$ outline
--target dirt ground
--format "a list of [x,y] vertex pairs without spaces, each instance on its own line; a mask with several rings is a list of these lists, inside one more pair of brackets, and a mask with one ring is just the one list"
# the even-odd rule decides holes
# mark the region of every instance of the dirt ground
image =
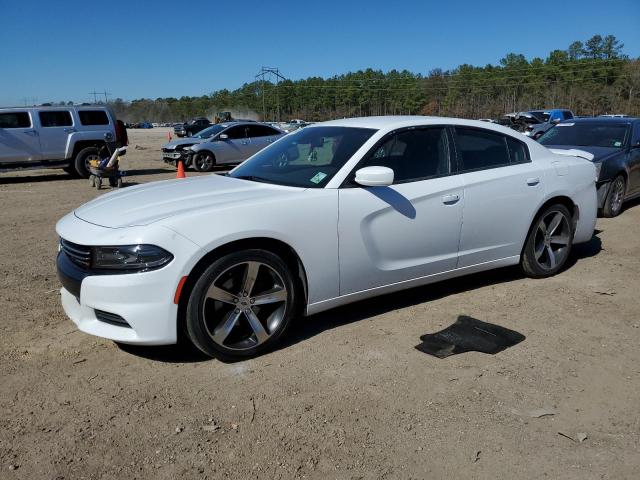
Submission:
[[[631,204],[618,219],[599,219],[594,240],[575,249],[571,268],[547,280],[527,280],[511,268],[432,285],[355,304],[297,321],[281,349],[253,360],[228,363],[207,359],[186,348],[128,348],[78,332],[61,308],[54,265],[58,241],[53,227],[60,217],[98,194],[85,180],[73,180],[60,170],[0,173],[1,228],[0,299],[2,309],[0,325],[0,479],[336,478],[341,479],[416,478],[637,479],[640,471],[640,247],[640,203]],[[421,335],[439,330],[454,322],[462,314],[516,330],[527,339],[495,356],[473,352],[438,360],[415,349]],[[172,178],[176,171],[159,161],[159,148],[168,129],[131,130],[131,146],[122,166],[130,172],[129,184]]]

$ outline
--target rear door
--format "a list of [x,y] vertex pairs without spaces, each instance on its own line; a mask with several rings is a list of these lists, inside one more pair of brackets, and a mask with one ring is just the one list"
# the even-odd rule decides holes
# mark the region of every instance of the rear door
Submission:
[[40,125],[40,142],[43,160],[61,160],[65,159],[66,153],[66,148],[70,135],[76,131],[74,127],[74,122],[70,110],[42,110],[37,113]]
[[8,112],[0,112],[0,164],[23,162],[35,162],[41,159],[40,139],[37,131],[33,127],[33,122],[30,111],[25,110],[17,110]]
[[530,156],[527,145],[513,137],[489,130],[475,127],[455,127],[455,141],[459,174],[464,185],[464,204],[458,263],[459,268],[519,255],[535,209],[544,195],[544,167],[530,161]]
[[249,150],[254,154],[261,150],[273,142],[277,137],[277,131],[269,126],[257,124],[248,126],[248,134],[250,139]]

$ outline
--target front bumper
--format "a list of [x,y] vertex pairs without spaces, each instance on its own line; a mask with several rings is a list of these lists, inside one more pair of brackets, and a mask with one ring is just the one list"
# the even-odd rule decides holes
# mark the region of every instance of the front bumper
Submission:
[[181,151],[179,152],[163,152],[162,159],[165,163],[170,164],[176,166],[178,161],[182,161],[185,167],[190,165],[191,161],[191,153],[188,151]]
[[[123,241],[125,229],[112,229],[96,226],[75,218],[70,214],[58,223],[57,230],[62,237],[80,245],[92,244],[89,239],[100,239],[101,244],[149,243],[160,246],[173,254],[175,259],[161,269],[146,272],[113,274],[95,274],[80,267],[65,259],[66,253],[59,253],[57,262],[58,274],[63,286],[61,290],[62,304],[65,312],[81,331],[123,343],[147,345],[175,344],[177,340],[177,306],[174,302],[175,292],[181,278],[188,274],[196,260],[199,249],[194,243],[164,227],[130,227]],[[126,323],[120,326],[106,321],[103,315],[96,316],[96,311],[121,317]]]

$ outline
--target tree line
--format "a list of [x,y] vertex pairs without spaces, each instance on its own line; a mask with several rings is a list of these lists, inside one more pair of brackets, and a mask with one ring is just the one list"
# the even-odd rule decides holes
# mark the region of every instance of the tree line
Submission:
[[449,116],[468,118],[498,118],[506,113],[530,109],[569,108],[579,115],[596,115],[606,113],[623,113],[640,117],[640,58],[630,58],[623,53],[624,45],[614,36],[595,35],[585,42],[575,41],[564,50],[554,50],[545,58],[526,59],[522,54],[510,53],[500,60],[498,65],[474,66],[465,63],[452,70],[435,69],[425,74],[393,70],[386,72],[370,69],[338,75],[328,78],[314,77],[298,80],[285,80],[277,83],[259,80],[245,84],[234,90],[223,89],[198,97],[139,99],[128,102],[118,99],[109,103],[119,117],[126,121],[177,122],[200,116],[213,117],[217,111],[232,111],[237,117],[267,120],[285,120],[297,118],[313,121],[356,116],[410,114]]

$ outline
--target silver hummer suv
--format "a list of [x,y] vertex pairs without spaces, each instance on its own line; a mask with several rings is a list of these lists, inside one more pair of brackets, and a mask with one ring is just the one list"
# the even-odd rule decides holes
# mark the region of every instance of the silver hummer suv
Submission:
[[88,161],[100,158],[104,146],[110,154],[117,147],[126,146],[128,142],[126,128],[106,106],[89,106],[0,108],[0,171],[29,168],[62,168],[70,174],[89,178]]

